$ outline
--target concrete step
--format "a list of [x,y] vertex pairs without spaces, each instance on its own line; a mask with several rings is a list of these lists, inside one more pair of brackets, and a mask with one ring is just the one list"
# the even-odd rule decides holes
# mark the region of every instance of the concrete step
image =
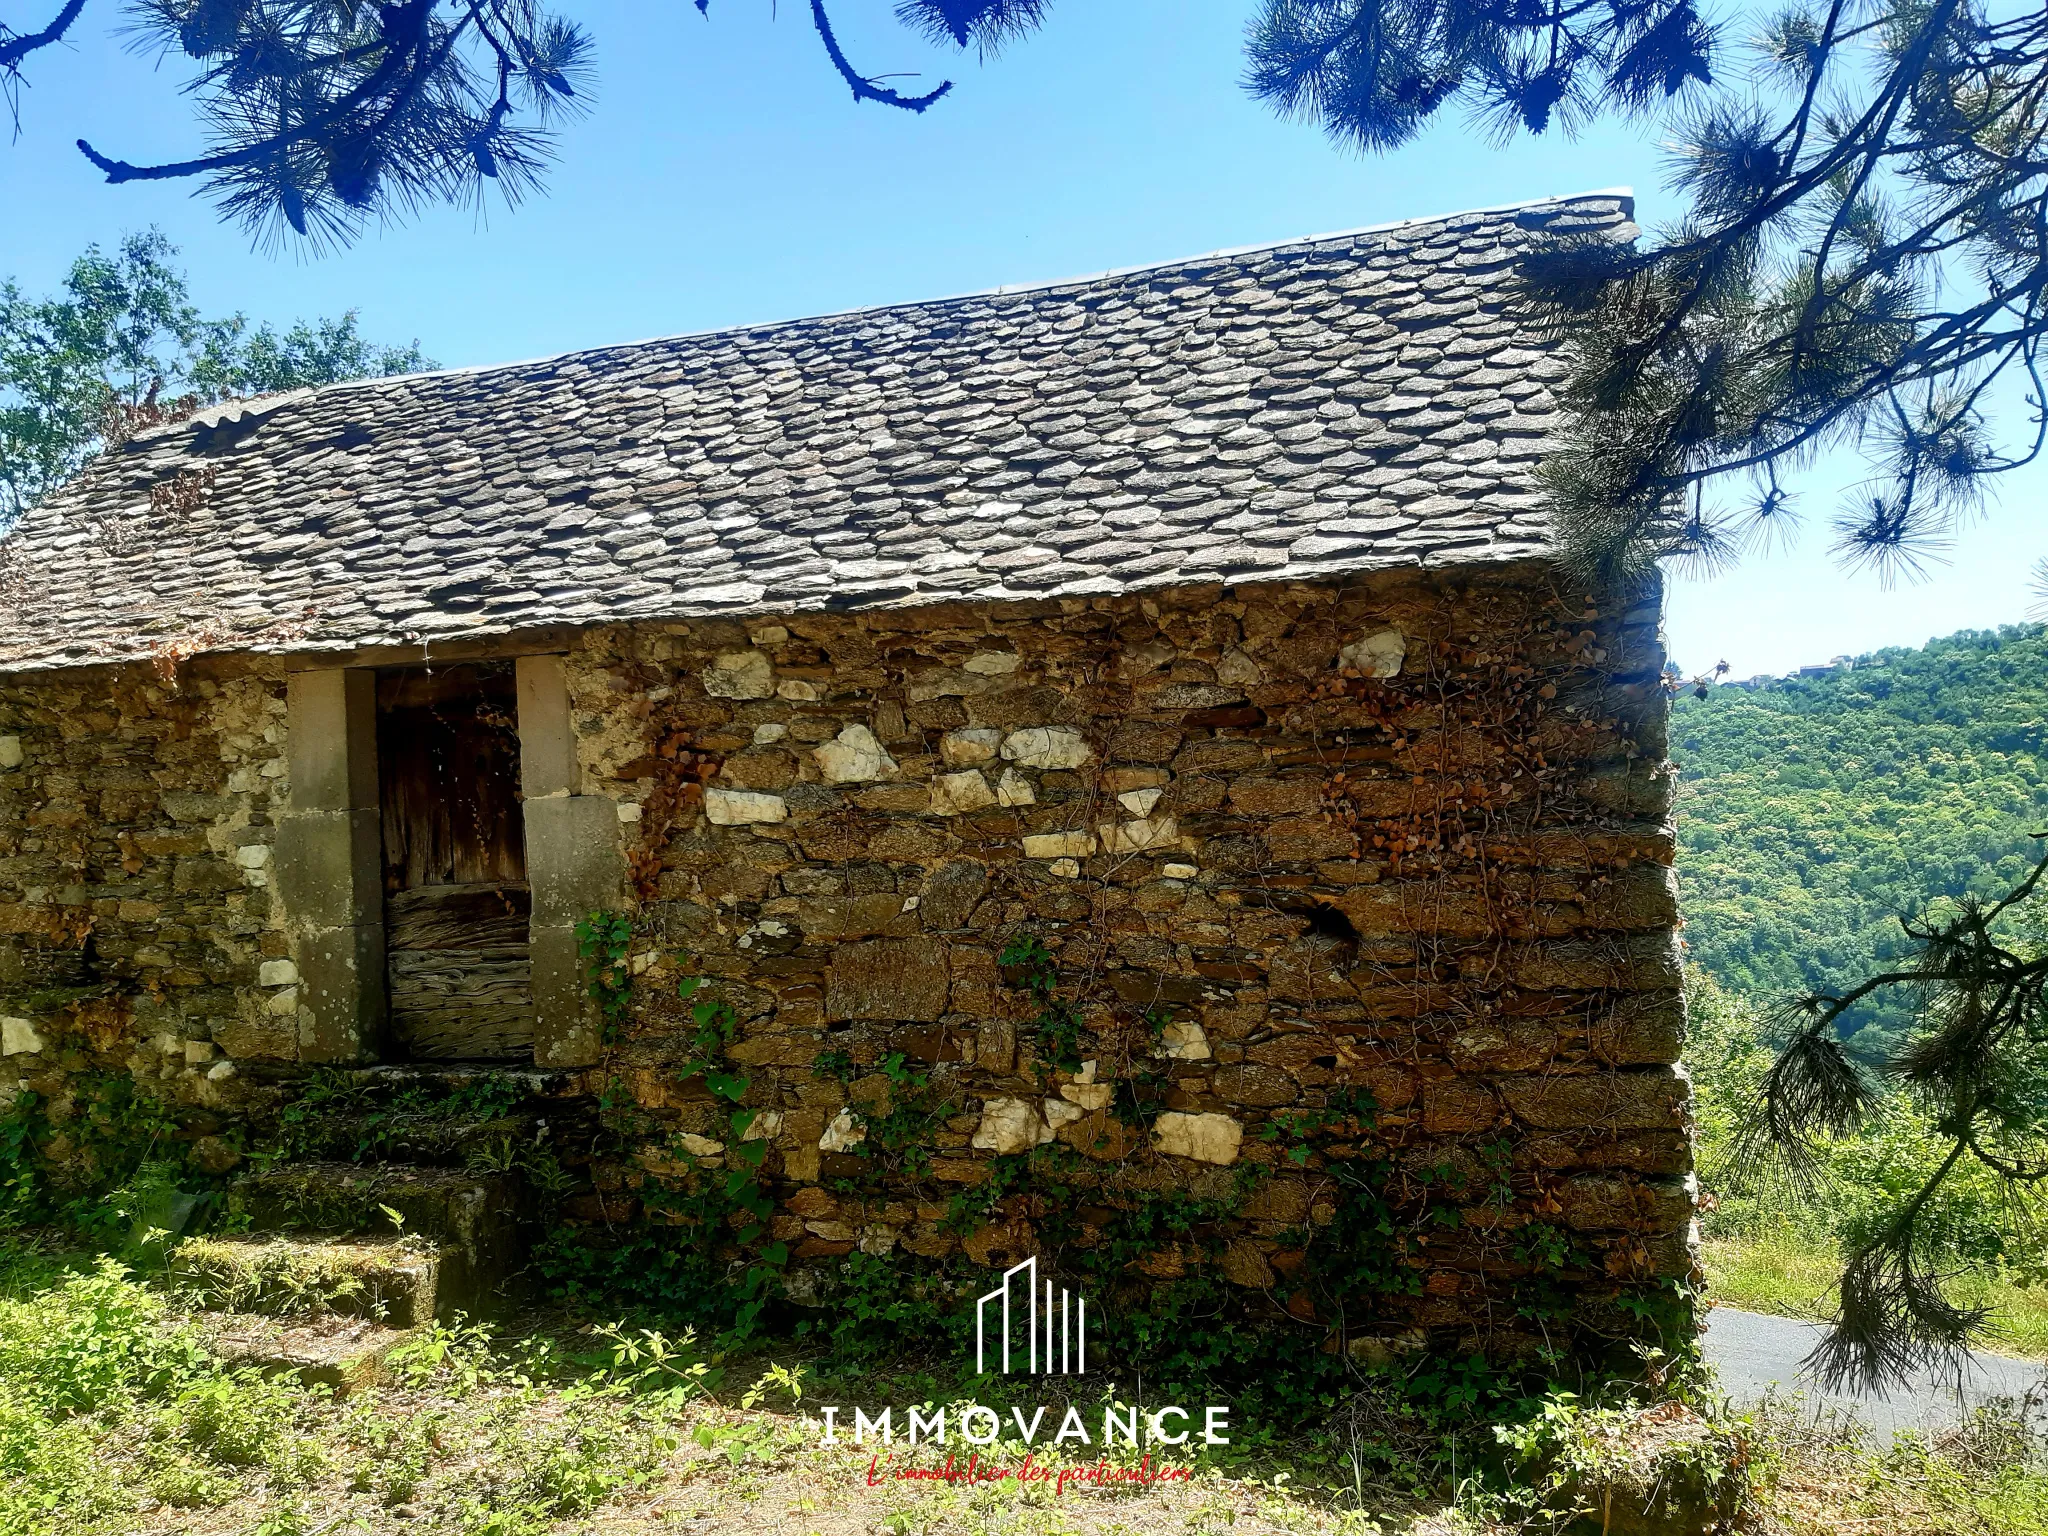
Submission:
[[228,1190],[228,1210],[254,1233],[311,1233],[423,1238],[440,1249],[436,1284],[438,1309],[478,1310],[516,1269],[521,1256],[519,1225],[527,1210],[523,1182],[517,1175],[408,1164],[359,1164],[334,1160],[287,1163],[241,1177]]
[[171,1255],[170,1284],[210,1310],[306,1319],[335,1316],[362,1318],[400,1329],[419,1327],[438,1316],[442,1268],[463,1261],[459,1249],[420,1238],[296,1238],[273,1234],[247,1237],[200,1237],[182,1242]]
[[201,1320],[201,1337],[206,1349],[227,1364],[294,1376],[305,1386],[326,1385],[339,1397],[379,1384],[388,1378],[388,1355],[409,1336],[405,1332],[362,1318],[288,1319],[234,1313],[209,1315]]

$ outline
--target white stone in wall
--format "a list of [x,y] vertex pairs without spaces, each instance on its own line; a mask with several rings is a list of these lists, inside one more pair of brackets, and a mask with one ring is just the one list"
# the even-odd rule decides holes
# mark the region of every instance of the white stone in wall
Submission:
[[28,1019],[15,1017],[0,1018],[0,1054],[10,1055],[39,1053],[44,1047],[43,1039]]
[[1049,1129],[1056,1133],[1061,1126],[1082,1119],[1087,1111],[1062,1098],[1047,1098],[1043,1104],[1043,1112]]
[[996,804],[996,796],[979,770],[968,770],[962,772],[939,776],[933,780],[930,807],[933,814],[951,816],[983,809]]
[[1018,668],[1022,658],[1013,651],[985,651],[976,653],[964,663],[964,669],[971,673],[986,676],[997,676],[1012,673]]
[[1177,822],[1171,816],[1153,820],[1125,823],[1113,826],[1106,824],[1100,829],[1104,845],[1110,852],[1136,852],[1173,846],[1178,840]]
[[258,984],[264,987],[283,987],[295,985],[300,977],[295,963],[288,959],[265,960],[259,965]]
[[980,1122],[972,1139],[972,1147],[1007,1155],[1026,1151],[1052,1139],[1052,1131],[1040,1116],[1037,1106],[1031,1101],[1013,1098],[999,1098],[985,1101]]
[[744,700],[770,697],[775,691],[772,661],[758,649],[724,654],[714,658],[701,674],[706,693],[713,697]]
[[1026,836],[1022,839],[1025,856],[1031,858],[1051,859],[1087,856],[1095,851],[1096,840],[1093,832],[1079,830]]
[[827,783],[857,783],[870,782],[895,774],[898,766],[865,724],[846,725],[835,739],[816,748],[813,754]]
[[1060,1086],[1060,1096],[1083,1111],[1094,1111],[1107,1108],[1114,1098],[1114,1084],[1102,1084],[1077,1082]]
[[1209,1059],[1212,1053],[1202,1025],[1197,1022],[1169,1022],[1163,1029],[1160,1048],[1165,1056],[1178,1060],[1193,1061]]
[[0,771],[20,767],[24,760],[24,752],[19,738],[14,735],[0,736]]
[[1133,816],[1141,818],[1148,817],[1164,793],[1160,788],[1152,787],[1127,791],[1117,796],[1118,803]]
[[793,702],[814,702],[822,698],[822,691],[818,684],[807,680],[797,679],[789,679],[781,682],[776,686],[775,693],[777,697]]
[[948,732],[941,738],[940,748],[943,761],[950,767],[966,767],[977,766],[995,760],[1000,747],[1002,732],[991,728],[971,728]]
[[1220,1165],[1228,1165],[1237,1159],[1243,1136],[1242,1126],[1229,1116],[1213,1113],[1192,1114],[1169,1112],[1160,1115],[1154,1124],[1155,1149],[1162,1153]]
[[677,1139],[679,1145],[690,1154],[697,1157],[709,1157],[721,1155],[725,1150],[725,1143],[693,1133],[682,1133]]
[[269,862],[271,855],[271,847],[265,844],[246,844],[236,850],[235,862],[246,871],[260,869]]
[[907,695],[910,703],[919,703],[939,698],[974,696],[987,690],[990,685],[986,679],[960,669],[948,668],[935,668],[908,679]]
[[742,1141],[768,1140],[779,1134],[783,1123],[782,1111],[766,1110],[756,1113],[742,1134]]
[[1196,878],[1199,872],[1197,866],[1183,863],[1170,863],[1163,866],[1162,873],[1165,878],[1185,880]]
[[299,994],[296,987],[289,987],[273,993],[268,1003],[268,1012],[280,1016],[292,1016],[296,1014],[299,1004]]
[[1397,630],[1389,629],[1375,633],[1342,648],[1338,656],[1339,669],[1356,671],[1368,678],[1389,678],[1399,675],[1404,664],[1406,647],[1405,637]]
[[752,739],[755,744],[760,745],[771,744],[782,740],[788,735],[788,729],[785,724],[774,722],[766,722],[754,726]]
[[715,825],[738,825],[781,822],[787,818],[787,806],[779,796],[754,792],[736,791],[712,788],[705,792],[705,808],[708,819]]
[[188,1039],[183,1042],[183,1054],[185,1062],[189,1065],[196,1066],[210,1062],[216,1058],[217,1050],[213,1042],[205,1040]]
[[1006,768],[1003,772],[996,789],[998,803],[1006,808],[1036,804],[1035,791],[1030,781],[1014,769]]
[[1032,727],[1009,733],[1002,743],[1001,754],[1004,759],[1026,768],[1049,769],[1074,769],[1086,765],[1094,754],[1080,732],[1058,727]]
[[846,1151],[864,1141],[867,1130],[853,1110],[842,1108],[826,1128],[818,1144],[819,1150],[828,1153]]

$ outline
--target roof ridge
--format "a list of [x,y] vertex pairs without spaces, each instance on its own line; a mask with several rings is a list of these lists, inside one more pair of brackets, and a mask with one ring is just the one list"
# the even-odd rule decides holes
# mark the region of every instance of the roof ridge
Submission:
[[1623,203],[1622,218],[1633,217],[1633,188],[1620,186],[1579,193],[1554,195],[1220,249],[1186,256],[1035,282],[1001,285],[912,300],[897,300],[769,320],[717,326],[571,349],[522,359],[436,369],[410,374],[370,376],[300,389],[273,396],[223,402],[183,420],[136,434],[130,441],[142,442],[164,433],[187,430],[200,418],[236,419],[244,408],[261,402],[266,411],[311,396],[390,386],[417,380],[469,377],[499,371],[511,372],[570,359],[731,334],[752,333],[864,315],[945,305],[973,299],[1058,291],[1111,279],[1298,247],[1305,247],[1483,215],[1508,213],[1610,199]]

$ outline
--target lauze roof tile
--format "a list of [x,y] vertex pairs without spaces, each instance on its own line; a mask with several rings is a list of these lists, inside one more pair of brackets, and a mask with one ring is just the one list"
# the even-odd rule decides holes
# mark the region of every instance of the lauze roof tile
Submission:
[[1533,243],[1567,230],[1632,238],[1630,198],[1607,192],[1233,252],[1091,278],[594,350],[539,362],[366,381],[218,407],[133,440],[36,508],[0,547],[0,671],[13,672],[207,651],[322,651],[476,638],[562,624],[1118,592],[1190,581],[1327,577],[1382,567],[1529,558],[1546,548],[1536,469],[1553,422],[1563,361],[1507,297],[1513,261]]

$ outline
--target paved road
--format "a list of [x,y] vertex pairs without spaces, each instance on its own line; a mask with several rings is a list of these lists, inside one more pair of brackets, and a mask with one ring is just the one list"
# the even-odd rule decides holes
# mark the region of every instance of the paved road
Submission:
[[[1755,1400],[1775,1383],[1783,1395],[1802,1390],[1810,1409],[1838,1409],[1854,1414],[1878,1434],[1890,1435],[1904,1429],[1930,1430],[1958,1422],[1963,1410],[1950,1383],[1924,1375],[1880,1398],[1822,1391],[1804,1372],[1801,1363],[1821,1337],[1821,1327],[1807,1322],[1718,1307],[1710,1312],[1705,1352],[1719,1370],[1723,1386],[1740,1404]],[[2043,1382],[2042,1363],[1980,1353],[1973,1356],[1974,1367],[1964,1385],[1963,1401],[1972,1405],[1997,1396],[2020,1397]]]

